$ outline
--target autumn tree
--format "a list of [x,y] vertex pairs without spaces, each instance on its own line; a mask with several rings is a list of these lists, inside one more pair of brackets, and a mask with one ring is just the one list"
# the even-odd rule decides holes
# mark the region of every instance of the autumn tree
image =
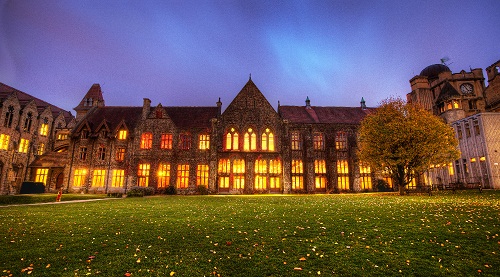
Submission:
[[362,162],[367,164],[376,170],[388,172],[398,186],[401,195],[405,193],[405,188],[413,179],[422,174],[433,164],[446,164],[459,158],[458,142],[454,136],[454,130],[438,117],[425,110],[419,106],[406,103],[401,98],[384,100],[380,107],[362,121],[359,132],[359,157]]

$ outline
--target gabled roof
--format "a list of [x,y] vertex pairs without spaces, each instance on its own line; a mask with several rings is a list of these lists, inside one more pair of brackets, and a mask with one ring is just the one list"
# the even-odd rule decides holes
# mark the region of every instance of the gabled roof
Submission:
[[168,115],[172,120],[177,127],[181,129],[200,128],[211,128],[211,119],[217,118],[219,109],[215,106],[213,107],[164,107]]
[[251,79],[249,80],[240,91],[233,100],[228,106],[224,112],[225,114],[234,112],[236,110],[238,113],[241,112],[242,107],[249,105],[259,104],[259,106],[265,105],[266,109],[272,110],[275,114],[276,112],[272,106],[266,98]]
[[104,100],[101,88],[99,84],[93,84],[89,90],[86,94],[82,99],[78,106],[74,108],[75,110],[84,109],[90,109],[93,105],[94,104],[88,105],[87,104],[86,100],[91,98],[93,103],[97,103],[101,104],[98,106],[103,106],[104,104]]
[[36,105],[39,112],[40,113],[47,108],[50,107],[54,118],[55,118],[61,113],[63,114],[67,124],[74,116],[68,111],[62,109],[54,105],[48,103],[38,98],[14,88],[0,82],[0,102],[5,101],[11,94],[15,93],[20,104],[23,109],[27,105],[33,100],[35,105]]
[[459,92],[448,82],[446,82],[441,90],[440,94],[439,95],[436,100],[436,103],[441,103],[439,102],[445,101],[452,98],[460,98],[461,96]]
[[360,124],[363,118],[374,111],[376,108],[369,108],[363,109],[359,107],[332,107],[310,106],[279,106],[279,112],[282,118],[287,120],[291,123],[304,123],[335,124]]

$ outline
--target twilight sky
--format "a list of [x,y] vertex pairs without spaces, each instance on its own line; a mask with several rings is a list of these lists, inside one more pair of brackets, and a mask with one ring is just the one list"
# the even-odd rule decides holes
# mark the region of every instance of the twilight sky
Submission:
[[225,109],[248,80],[249,75],[275,109],[279,100],[282,105],[303,105],[307,95],[315,106],[358,106],[362,96],[371,107],[390,96],[405,96],[410,90],[409,80],[424,68],[447,56],[450,69],[454,72],[487,67],[500,59],[500,0],[461,1],[449,0],[344,0],[275,1],[231,0],[218,1],[154,0],[141,1],[109,0],[0,0],[0,81],[72,112],[93,83],[100,83],[108,106],[141,106],[144,98],[151,98],[152,105],[177,106],[213,106],[220,96]]

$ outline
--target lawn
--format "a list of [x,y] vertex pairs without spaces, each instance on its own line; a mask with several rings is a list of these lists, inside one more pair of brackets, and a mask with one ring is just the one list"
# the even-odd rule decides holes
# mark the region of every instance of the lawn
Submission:
[[[28,194],[8,195],[4,195],[0,196],[0,206],[20,204],[26,204],[45,203],[56,202],[57,194],[49,193],[42,194]],[[60,201],[65,202],[63,201],[83,200],[104,198],[108,196],[104,194],[63,194]]]
[[500,275],[500,191],[440,193],[431,196],[423,195],[399,196],[395,194],[378,194],[238,196],[162,196],[52,205],[0,207],[0,275],[63,276],[322,276],[363,276],[416,275],[420,276],[453,275]]

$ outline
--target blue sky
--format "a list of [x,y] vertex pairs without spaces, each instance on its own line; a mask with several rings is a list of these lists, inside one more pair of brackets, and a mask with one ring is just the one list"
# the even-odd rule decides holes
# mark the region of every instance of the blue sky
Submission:
[[25,0],[0,0],[0,81],[65,109],[72,111],[94,82],[101,84],[107,106],[142,106],[142,98],[151,98],[152,105],[181,106],[213,106],[220,96],[225,108],[253,74],[252,79],[275,108],[279,100],[282,105],[303,105],[308,95],[312,106],[358,106],[362,96],[369,106],[375,106],[382,100],[391,96],[405,96],[410,90],[409,80],[427,66],[439,62],[442,57],[450,57],[449,66],[453,72],[475,68],[485,68],[500,59],[500,0],[460,1],[402,1],[398,0],[302,1],[162,1],[88,0],[82,1],[60,0],[31,1]]

